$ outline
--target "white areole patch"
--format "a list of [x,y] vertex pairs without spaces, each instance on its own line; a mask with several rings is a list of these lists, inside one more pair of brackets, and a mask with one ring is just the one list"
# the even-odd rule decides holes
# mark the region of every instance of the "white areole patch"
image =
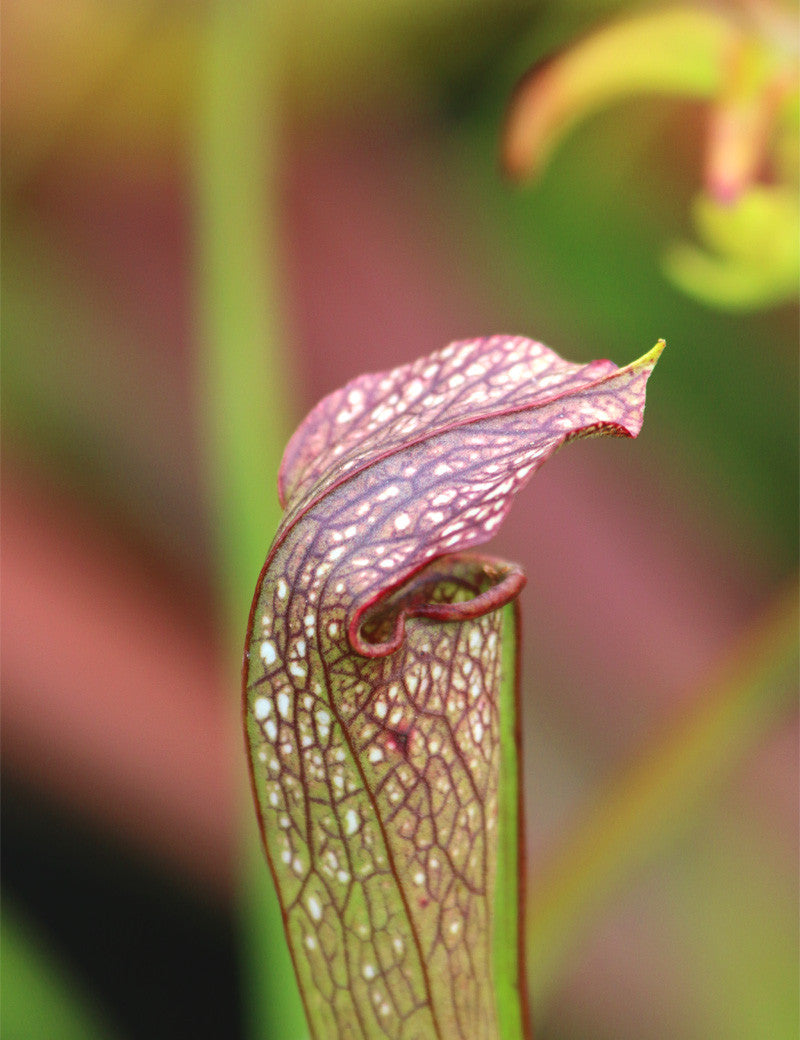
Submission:
[[347,835],[353,835],[358,830],[359,820],[357,812],[352,808],[347,810],[344,821],[345,831]]
[[260,655],[266,666],[273,664],[277,659],[277,652],[273,643],[268,640],[264,640],[261,644]]
[[283,691],[277,695],[277,702],[278,710],[282,717],[287,720],[290,718],[291,702],[289,695],[284,691]]
[[271,710],[271,702],[265,697],[260,697],[256,699],[253,707],[255,718],[260,721],[268,717]]
[[313,896],[309,896],[307,902],[308,910],[313,920],[317,921],[321,920],[322,914],[322,908],[318,900]]

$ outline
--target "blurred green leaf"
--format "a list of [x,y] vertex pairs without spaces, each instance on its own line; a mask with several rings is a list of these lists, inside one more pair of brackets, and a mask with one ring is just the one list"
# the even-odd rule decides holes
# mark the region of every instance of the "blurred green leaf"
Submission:
[[800,283],[800,208],[795,191],[778,188],[754,187],[732,202],[717,202],[708,195],[698,196],[693,207],[698,233],[708,248],[704,250],[688,243],[678,243],[668,249],[664,257],[664,268],[669,277],[688,294],[710,305],[733,309],[747,309],[772,305],[796,296]]
[[718,791],[721,780],[747,749],[756,744],[794,698],[798,658],[798,594],[795,586],[776,601],[723,664],[719,674],[709,682],[689,713],[652,747],[646,750],[624,775],[601,792],[593,809],[569,837],[555,860],[533,886],[529,907],[529,968],[534,989],[534,1004],[546,1001],[565,952],[617,889],[697,819],[699,813]]
[[[740,19],[729,13],[684,6],[635,15],[600,28],[529,71],[517,87],[510,107],[502,145],[503,164],[510,174],[519,178],[540,173],[556,146],[581,117],[615,99],[641,92],[672,94],[709,99],[712,103],[706,142],[704,179],[709,196],[728,204],[755,185],[757,178],[790,171],[787,142],[797,143],[796,120],[790,118],[797,105],[798,65],[796,47],[786,46],[783,37],[758,24],[756,16]],[[781,221],[759,195],[759,203],[745,202],[746,218],[737,213],[730,222],[750,233],[740,236],[735,262],[718,261],[689,246],[675,246],[666,259],[666,271],[681,289],[710,305],[731,310],[773,305],[796,296],[798,287],[797,243],[800,232],[796,202],[796,184],[794,178],[774,190],[779,195],[790,193],[795,203],[793,212],[781,201]],[[702,201],[698,220],[706,234],[717,232],[726,218],[705,213],[710,203]],[[773,242],[767,257],[763,245]]]
[[693,847],[687,864],[676,872],[676,897],[680,900],[684,949],[699,977],[712,984],[698,986],[700,1011],[707,1036],[724,1036],[726,1040],[796,1040],[799,1005],[798,972],[797,890],[793,867],[782,871],[776,851],[755,821],[743,829],[741,820],[716,819]]
[[2,998],[0,1005],[0,1032],[5,1040],[108,1040],[113,1034],[72,979],[38,935],[25,924],[14,909],[4,899],[0,919]]
[[561,139],[589,112],[614,100],[634,93],[653,92],[709,97],[721,86],[722,58],[735,32],[729,20],[710,10],[685,6],[637,14],[601,27],[547,61],[533,68],[518,86],[510,108],[503,144],[504,166],[516,178],[538,174]]

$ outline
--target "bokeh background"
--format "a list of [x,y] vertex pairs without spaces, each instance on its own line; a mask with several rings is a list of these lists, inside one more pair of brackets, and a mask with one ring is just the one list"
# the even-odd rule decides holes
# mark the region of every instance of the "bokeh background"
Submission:
[[[2,44],[3,576],[3,1038],[300,1038],[302,1034],[247,797],[239,722],[239,662],[252,589],[278,519],[274,477],[285,438],[315,400],[360,372],[396,365],[463,337],[510,331],[543,340],[570,360],[633,360],[665,336],[668,346],[651,381],[645,426],[638,441],[587,441],[571,447],[536,475],[492,549],[525,565],[523,675],[531,992],[536,1038],[771,1038],[797,1036],[797,292],[754,277],[797,232],[789,217],[766,235],[766,253],[723,292],[669,266],[670,251],[699,239],[695,207],[706,176],[712,86],[674,91],[624,88],[605,106],[590,92],[539,176],[520,186],[502,175],[498,161],[509,98],[523,72],[611,18],[635,16],[637,4],[430,0],[285,4],[62,0],[58,5],[4,0]],[[796,61],[797,31],[786,8],[744,2],[714,9],[723,17]],[[786,167],[760,163],[758,189],[785,186]]]

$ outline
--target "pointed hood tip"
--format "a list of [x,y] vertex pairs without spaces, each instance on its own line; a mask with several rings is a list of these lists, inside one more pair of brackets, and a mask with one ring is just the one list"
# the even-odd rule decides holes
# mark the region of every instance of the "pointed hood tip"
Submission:
[[664,338],[659,338],[653,348],[646,354],[642,360],[647,359],[655,363],[661,355],[666,346],[666,342]]
[[659,338],[655,345],[647,352],[628,366],[630,369],[635,370],[647,367],[653,368],[661,355],[666,346],[666,342],[663,338]]

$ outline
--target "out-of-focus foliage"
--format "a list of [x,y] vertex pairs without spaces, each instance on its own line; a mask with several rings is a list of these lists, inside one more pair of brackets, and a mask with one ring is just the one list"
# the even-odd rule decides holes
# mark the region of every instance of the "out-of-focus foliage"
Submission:
[[744,10],[683,6],[658,9],[608,24],[530,72],[519,85],[509,116],[502,150],[507,171],[518,178],[539,172],[561,138],[580,118],[596,108],[635,93],[675,94],[705,99],[709,105],[703,192],[692,209],[704,250],[689,245],[672,247],[665,260],[665,272],[687,293],[720,308],[747,309],[796,298],[800,276],[798,193],[798,87],[798,24],[795,16],[767,0],[761,0]]
[[[104,0],[64,0],[51,10],[46,5],[9,0],[4,9],[3,137],[10,144],[4,157],[5,175],[11,183],[27,174],[68,140],[75,159],[125,161],[151,167],[176,156],[191,143],[194,106],[197,100],[203,36],[202,5],[143,0],[112,4]],[[460,77],[471,67],[481,68],[491,50],[510,38],[516,27],[526,23],[536,5],[505,0],[498,4],[465,5],[458,0],[383,0],[381,4],[360,0],[332,4],[324,0],[301,3],[247,4],[270,13],[253,24],[252,42],[261,48],[271,70],[281,73],[280,97],[300,118],[316,121],[381,111],[396,116],[412,109],[427,116],[437,103],[430,83]],[[576,12],[597,7],[588,0],[574,5]]]
[[[695,821],[699,805],[710,790],[720,785],[754,733],[792,702],[798,663],[798,588],[792,587],[752,634],[750,641],[706,688],[704,702],[656,747],[650,747],[619,781],[608,786],[587,822],[576,833],[531,897],[531,975],[542,996],[549,992],[565,949],[573,940],[573,929],[582,927],[593,906],[603,901],[632,871],[676,842],[681,832]],[[776,1023],[785,1012],[785,1002],[776,1012]]]
[[688,294],[697,296],[712,305],[733,310],[770,306],[792,298],[797,292],[800,275],[800,218],[797,192],[794,188],[756,186],[747,189],[732,201],[719,201],[707,194],[699,194],[691,205],[695,226],[705,249],[684,242],[668,248],[664,258],[665,270],[674,282]]
[[63,967],[52,953],[45,948],[40,938],[24,925],[12,907],[3,903],[0,936],[3,958],[3,999],[0,1008],[0,1028],[4,1037],[15,1040],[82,1040],[112,1040],[107,1024],[102,1022],[95,1009],[87,1005],[74,979],[66,977]]

